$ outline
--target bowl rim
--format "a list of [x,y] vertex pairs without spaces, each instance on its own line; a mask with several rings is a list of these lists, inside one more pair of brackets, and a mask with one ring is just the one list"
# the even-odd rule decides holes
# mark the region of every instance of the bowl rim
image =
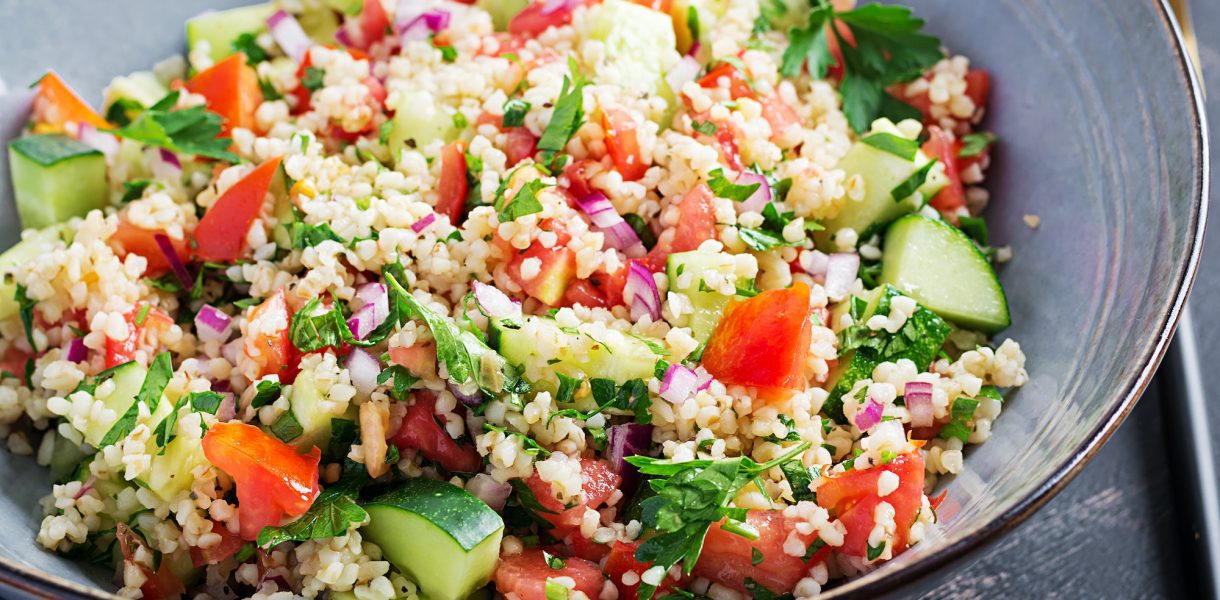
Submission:
[[[1172,302],[1160,313],[1156,342],[1144,358],[1144,366],[1119,387],[1126,388],[1120,401],[1111,407],[1077,446],[1046,479],[997,518],[941,550],[899,570],[883,573],[876,571],[828,590],[820,598],[871,597],[893,591],[900,586],[927,577],[965,555],[969,550],[993,540],[1017,527],[1049,501],[1073,480],[1129,415],[1151,381],[1167,351],[1181,319],[1201,261],[1209,205],[1210,177],[1210,148],[1204,98],[1198,72],[1187,50],[1182,32],[1166,0],[1154,0],[1160,24],[1169,35],[1178,70],[1185,81],[1190,98],[1190,120],[1197,150],[1195,156],[1198,194],[1190,199],[1193,235],[1188,238],[1182,274],[1176,282]],[[115,594],[33,568],[0,556],[0,586],[37,598],[118,598]]]

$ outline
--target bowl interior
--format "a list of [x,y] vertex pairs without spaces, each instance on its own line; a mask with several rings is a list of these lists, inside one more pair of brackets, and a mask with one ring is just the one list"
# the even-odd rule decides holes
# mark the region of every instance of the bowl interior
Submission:
[[[992,74],[992,99],[987,124],[1001,139],[989,185],[993,199],[987,213],[993,239],[1013,247],[1014,258],[1000,269],[1015,323],[1004,335],[1019,340],[1028,358],[1029,385],[1010,396],[988,442],[969,451],[965,473],[947,482],[948,498],[938,512],[945,525],[937,534],[874,572],[829,592],[833,595],[877,591],[916,573],[924,573],[987,535],[1010,527],[1063,483],[1125,415],[1155,368],[1191,279],[1197,255],[1205,194],[1203,125],[1195,94],[1163,7],[1154,2],[1126,3],[1121,8],[1103,0],[994,0],[987,2],[908,0],[954,53],[965,54]],[[0,96],[0,139],[18,134],[31,96],[25,87],[47,67],[55,68],[94,102],[110,77],[143,68],[182,48],[182,21],[203,9],[250,2],[127,0],[121,12],[104,4],[80,3],[67,12],[43,3],[0,3],[0,76],[10,91]],[[0,521],[8,524],[0,540],[0,560],[12,569],[38,571],[87,586],[108,585],[110,573],[80,566],[40,550],[34,540],[40,518],[37,499],[49,491],[48,479],[31,460],[0,452],[0,479],[13,482],[0,492]],[[9,188],[0,185],[0,248],[10,245],[20,235]],[[1038,215],[1042,223],[1034,230],[1023,222],[1024,215]],[[6,164],[0,164],[0,181],[7,181]]]

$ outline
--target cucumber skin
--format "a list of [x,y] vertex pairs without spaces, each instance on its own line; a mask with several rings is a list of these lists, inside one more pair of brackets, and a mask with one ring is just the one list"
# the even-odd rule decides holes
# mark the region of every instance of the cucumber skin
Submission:
[[[91,211],[104,208],[108,200],[106,157],[99,151],[61,135],[42,136],[28,136],[12,141],[9,147],[9,164],[16,204],[23,228],[46,228],[74,217],[82,217]],[[41,140],[55,147],[42,149],[36,146]],[[47,155],[38,150],[47,150]]]
[[485,503],[469,493],[449,483],[425,478],[413,478],[405,481],[402,485],[371,500],[364,507],[385,506],[411,512],[439,526],[464,550],[471,551],[504,525],[501,517]]
[[[881,273],[878,282],[891,285],[947,320],[968,329],[973,329],[989,334],[994,334],[1011,326],[1011,316],[1005,291],[991,263],[968,236],[959,229],[945,222],[920,215],[907,215],[893,222],[887,231]],[[994,284],[992,301],[999,307],[998,316],[994,317],[978,314],[979,307],[962,309],[938,306],[939,302],[923,296],[919,286],[907,286],[902,284],[903,276],[897,270],[896,261],[884,261],[898,248],[890,248],[891,243],[907,244],[906,227],[925,226],[944,236],[946,241],[961,249],[976,264],[964,266],[982,271],[988,284]],[[978,285],[971,291],[981,291]],[[936,264],[943,265],[943,261],[938,260]]]

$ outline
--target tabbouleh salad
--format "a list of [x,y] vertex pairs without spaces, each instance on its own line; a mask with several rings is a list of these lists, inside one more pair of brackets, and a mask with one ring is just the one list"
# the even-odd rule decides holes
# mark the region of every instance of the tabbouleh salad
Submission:
[[186,23],[189,53],[112,81],[96,110],[51,71],[38,82],[29,129],[8,148],[23,240],[0,257],[0,426],[11,452],[35,456],[54,480],[36,540],[49,551],[113,568],[119,595],[134,598],[528,599],[811,598],[838,579],[869,571],[935,533],[938,477],[963,471],[963,445],[986,441],[1005,401],[1000,392],[1028,381],[1019,344],[989,341],[1011,323],[1005,295],[992,267],[1011,253],[988,245],[982,184],[996,136],[979,129],[990,86],[987,72],[945,52],[907,7],[817,0],[281,0],[196,16]]

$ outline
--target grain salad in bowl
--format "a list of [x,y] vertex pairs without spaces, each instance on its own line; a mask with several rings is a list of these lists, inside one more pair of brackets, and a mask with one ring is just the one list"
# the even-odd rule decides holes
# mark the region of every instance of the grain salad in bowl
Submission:
[[96,109],[51,71],[38,82],[29,128],[8,147],[23,240],[0,256],[0,423],[11,452],[35,455],[54,479],[36,541],[50,551],[113,568],[119,595],[136,598],[505,598],[814,597],[835,581],[867,571],[936,533],[937,478],[963,471],[963,445],[986,441],[1008,391],[1028,380],[1017,342],[992,340],[1011,320],[994,266],[1009,251],[988,246],[983,180],[995,136],[978,129],[988,94],[988,73],[945,51],[906,7],[794,0],[284,1],[198,15],[186,23],[189,53],[113,81]]

